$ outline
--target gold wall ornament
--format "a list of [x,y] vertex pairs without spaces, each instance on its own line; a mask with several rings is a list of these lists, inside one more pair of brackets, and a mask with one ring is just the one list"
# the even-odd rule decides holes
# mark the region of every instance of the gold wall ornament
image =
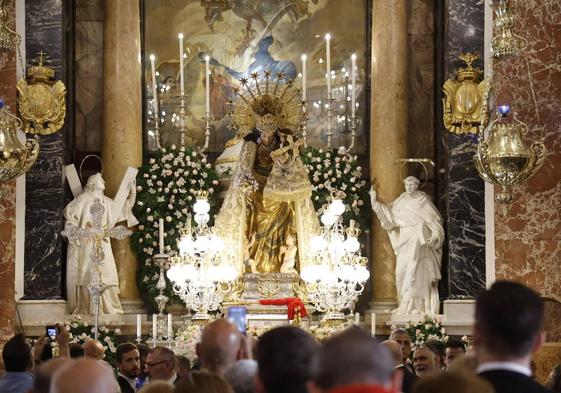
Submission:
[[17,48],[19,51],[19,46],[21,42],[21,37],[13,30],[9,27],[9,23],[10,17],[8,10],[8,5],[6,0],[0,0],[0,49],[9,52],[15,51]]
[[479,55],[472,53],[463,53],[458,57],[467,64],[467,67],[458,69],[455,79],[449,79],[444,83],[443,90],[446,96],[443,100],[443,118],[444,124],[447,130],[453,133],[460,134],[476,134],[479,128],[484,126],[488,123],[487,103],[490,86],[488,80],[480,80],[483,72],[480,68],[474,68],[472,64],[479,58]]
[[528,134],[528,125],[517,119],[514,113],[511,122],[505,121],[510,113],[510,108],[507,104],[500,106],[495,118],[489,127],[487,139],[481,131],[477,148],[477,152],[474,156],[475,167],[484,181],[501,186],[502,190],[495,195],[495,199],[498,204],[507,205],[513,203],[514,197],[510,189],[512,186],[520,184],[532,177],[539,169],[545,160],[547,152],[544,141],[544,136],[542,135],[528,147],[522,138]]
[[48,135],[56,132],[63,126],[66,113],[66,106],[65,102],[66,90],[65,86],[61,80],[54,81],[54,70],[44,65],[43,60],[44,53],[42,51],[39,55],[38,65],[29,67],[28,76],[29,85],[25,79],[21,79],[17,82],[18,98],[18,108],[23,124],[23,129],[26,133]]
[[29,170],[36,160],[39,153],[39,145],[38,141],[34,139],[25,141],[25,145],[20,142],[17,136],[17,131],[21,126],[21,121],[4,106],[4,102],[0,99],[0,183],[14,179]]
[[256,128],[262,132],[273,132],[278,129],[288,129],[294,133],[299,129],[302,117],[302,105],[300,97],[300,90],[293,87],[294,80],[286,80],[284,73],[277,73],[273,80],[271,72],[265,71],[261,79],[259,73],[252,73],[250,79],[240,78],[241,88],[237,87],[232,91],[239,97],[233,104],[233,110],[230,114],[234,128],[237,128],[238,136],[242,138]]
[[495,19],[493,23],[494,27],[494,34],[491,43],[491,52],[493,57],[500,58],[516,56],[527,47],[527,42],[524,38],[516,34],[512,30],[515,23],[515,18],[511,13],[514,8],[509,0],[499,0],[495,8]]

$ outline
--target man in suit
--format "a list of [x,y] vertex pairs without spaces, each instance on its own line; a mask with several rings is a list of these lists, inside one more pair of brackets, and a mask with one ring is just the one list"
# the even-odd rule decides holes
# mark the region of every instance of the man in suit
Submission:
[[410,371],[414,374],[414,370],[410,358],[412,351],[412,345],[410,336],[406,329],[402,328],[395,328],[391,333],[389,339],[397,342],[401,345],[402,355],[402,361],[404,366]]
[[161,380],[166,381],[171,384],[175,384],[178,378],[175,369],[175,354],[171,349],[164,347],[156,347],[151,349],[147,356],[145,365],[149,378],[150,383],[156,380]]
[[544,341],[543,324],[544,303],[537,293],[521,284],[507,281],[497,281],[489,289],[484,291],[477,297],[476,302],[474,333],[474,346],[479,363],[477,373],[492,384],[496,393],[545,393],[551,392],[531,378],[530,362],[532,354],[538,350]]
[[136,378],[140,375],[140,355],[137,346],[131,343],[122,343],[117,346],[116,351],[116,355],[118,374],[117,379],[122,393],[135,393]]
[[389,351],[367,332],[356,326],[348,329],[326,340],[320,349],[316,363],[313,380],[309,387],[309,393],[393,393],[401,391],[401,380],[402,376],[400,371],[395,371],[395,363]]
[[394,366],[396,371],[399,370],[402,374],[402,393],[410,393],[413,385],[416,381],[419,378],[412,372],[403,364],[402,355],[402,350],[401,345],[397,341],[391,340],[387,340],[382,343],[390,352],[394,360]]

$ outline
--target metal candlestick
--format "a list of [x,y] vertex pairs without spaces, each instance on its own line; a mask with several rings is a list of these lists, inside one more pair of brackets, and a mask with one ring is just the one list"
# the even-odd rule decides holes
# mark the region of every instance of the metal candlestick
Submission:
[[302,115],[301,124],[302,136],[304,148],[308,147],[307,146],[307,125],[309,117],[309,116],[306,105],[307,103],[304,99],[302,102]]
[[167,320],[164,312],[166,305],[170,298],[163,294],[166,288],[165,271],[169,268],[170,258],[169,254],[156,254],[153,258],[155,265],[159,267],[160,269],[158,281],[156,287],[159,291],[159,295],[155,297],[159,312],[156,317],[157,319],[157,335],[156,339],[161,340],[164,335],[164,332],[167,332]]
[[179,144],[182,148],[186,146],[187,119],[186,116],[185,107],[185,103],[186,99],[185,95],[178,96],[180,104],[179,106],[180,110],[175,122],[175,126],[178,128],[180,139]]
[[205,125],[205,141],[203,149],[205,151],[208,149],[210,140],[211,121],[215,120],[211,117],[211,116],[210,112],[206,112],[205,116],[205,120],[206,124]]
[[356,133],[358,118],[356,115],[354,115],[350,118],[351,122],[351,141],[349,146],[348,151],[352,150],[354,147],[356,135]]
[[333,116],[332,105],[334,100],[332,96],[332,93],[330,93],[325,101],[327,102],[327,127],[326,131],[327,139],[327,148],[331,150],[332,144],[332,138],[334,134],[333,127]]
[[159,123],[160,123],[159,115],[156,112],[154,115],[150,117],[154,123],[154,130],[153,128],[155,142],[156,144],[156,148],[159,149],[161,148],[160,129]]

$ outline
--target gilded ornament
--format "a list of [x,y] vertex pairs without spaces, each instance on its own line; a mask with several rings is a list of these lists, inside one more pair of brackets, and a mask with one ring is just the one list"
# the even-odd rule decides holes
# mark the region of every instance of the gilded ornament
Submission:
[[26,133],[48,135],[56,132],[63,126],[66,112],[66,106],[65,102],[66,88],[62,81],[58,80],[54,81],[54,70],[44,65],[43,60],[44,53],[40,53],[38,65],[30,67],[28,71],[28,81],[21,79],[17,82],[18,98],[18,108],[23,124],[23,129]]
[[21,128],[21,121],[15,116],[4,106],[4,102],[0,99],[0,183],[14,179],[21,175],[29,170],[36,160],[39,153],[39,142],[35,139],[27,139],[24,146],[17,137],[17,129]]
[[485,127],[488,121],[487,107],[487,103],[490,85],[487,80],[480,80],[483,73],[481,69],[471,66],[479,57],[476,53],[464,53],[458,57],[466,63],[467,67],[458,69],[455,79],[448,79],[443,86],[443,90],[446,96],[443,100],[443,119],[446,129],[451,132],[457,134],[477,134],[480,127]]
[[265,72],[260,80],[258,73],[253,73],[250,79],[242,78],[240,82],[243,88],[234,88],[234,93],[240,98],[235,102],[232,117],[233,126],[238,129],[237,138],[242,138],[256,128],[260,131],[267,133],[280,129],[288,129],[294,133],[299,129],[302,117],[302,110],[299,90],[294,88],[292,80],[285,81],[285,75],[281,73],[276,74],[273,81],[270,72]]

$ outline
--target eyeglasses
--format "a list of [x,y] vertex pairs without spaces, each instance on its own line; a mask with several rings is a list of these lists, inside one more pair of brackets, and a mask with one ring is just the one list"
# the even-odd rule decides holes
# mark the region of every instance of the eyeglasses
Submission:
[[152,363],[145,363],[145,367],[149,367],[151,368],[163,363],[167,361],[168,360],[163,360],[158,362]]

